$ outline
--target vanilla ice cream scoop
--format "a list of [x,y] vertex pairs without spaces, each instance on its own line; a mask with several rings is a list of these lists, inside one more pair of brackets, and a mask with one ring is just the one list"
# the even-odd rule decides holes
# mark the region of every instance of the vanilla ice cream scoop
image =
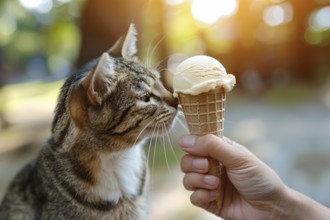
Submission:
[[199,55],[187,59],[180,64],[179,64],[173,77],[173,82],[174,96],[177,97],[179,93],[194,95],[198,95],[209,91],[218,88],[223,88],[227,92],[231,91],[236,82],[235,76],[231,74],[227,74],[226,70],[222,64],[217,60],[211,57],[203,55]]

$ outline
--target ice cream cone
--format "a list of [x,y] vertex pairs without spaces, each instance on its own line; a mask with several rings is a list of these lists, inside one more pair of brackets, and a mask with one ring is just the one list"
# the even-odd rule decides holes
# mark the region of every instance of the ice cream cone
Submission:
[[[213,134],[223,138],[224,124],[224,120],[226,93],[230,92],[233,88],[236,82],[235,76],[232,74],[228,74],[224,66],[217,60],[211,57],[203,55],[199,55],[188,58],[178,65],[173,77],[173,95],[178,98],[183,110],[191,134],[197,135]],[[222,164],[215,160],[209,158],[209,162],[210,166],[209,173],[210,174],[220,177],[220,183],[218,188],[219,196],[217,200],[217,208],[216,212],[220,213],[222,207],[225,190],[225,184],[227,181],[226,171]]]
[[[222,88],[214,89],[208,92],[197,95],[186,94],[182,93],[178,93],[178,98],[185,116],[186,121],[188,125],[190,133],[194,135],[200,135],[213,134],[223,138],[224,124],[225,103],[226,97],[226,91]],[[226,177],[225,170],[219,162],[213,159],[209,158],[210,167],[209,174],[214,175],[220,177],[220,184],[218,188],[220,195],[217,201],[217,205],[220,210],[222,206],[223,195],[224,191],[224,182]]]

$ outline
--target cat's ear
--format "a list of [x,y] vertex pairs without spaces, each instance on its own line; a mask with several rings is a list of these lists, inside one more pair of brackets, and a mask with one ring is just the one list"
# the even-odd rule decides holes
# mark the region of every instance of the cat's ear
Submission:
[[83,87],[87,90],[87,96],[89,101],[94,105],[101,105],[104,97],[111,93],[111,92],[115,86],[114,84],[115,82],[115,72],[113,67],[114,65],[113,61],[107,53],[103,53],[98,62],[98,63],[94,69],[89,73],[88,74],[82,83]]
[[124,36],[120,37],[114,45],[114,46],[109,49],[108,52],[110,55],[116,57],[131,58],[136,56],[138,51],[137,46],[137,32],[135,27],[134,24],[130,24],[128,31],[125,37]]
[[130,24],[130,26],[125,38],[122,49],[122,55],[124,58],[128,58],[136,56],[138,51],[137,48],[137,31],[134,25],[135,24]]

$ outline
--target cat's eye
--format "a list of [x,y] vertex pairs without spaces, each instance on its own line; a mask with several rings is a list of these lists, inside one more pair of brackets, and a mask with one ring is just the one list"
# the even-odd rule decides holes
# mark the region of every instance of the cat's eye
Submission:
[[142,97],[142,100],[145,102],[150,102],[150,100],[151,96],[149,95],[145,95],[147,96]]

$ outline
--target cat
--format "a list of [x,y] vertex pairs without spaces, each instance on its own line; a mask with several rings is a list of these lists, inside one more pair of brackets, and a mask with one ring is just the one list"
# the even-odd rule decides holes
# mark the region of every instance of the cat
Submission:
[[113,47],[76,73],[68,77],[61,89],[52,124],[51,136],[41,150],[37,158],[21,170],[10,185],[3,199],[0,209],[0,220],[38,219],[75,220],[91,219],[126,220],[148,219],[148,168],[142,144],[153,132],[159,126],[171,128],[178,109],[178,102],[162,83],[159,72],[141,64],[137,56],[136,37],[137,33],[135,27],[131,24],[127,33],[116,42]]

